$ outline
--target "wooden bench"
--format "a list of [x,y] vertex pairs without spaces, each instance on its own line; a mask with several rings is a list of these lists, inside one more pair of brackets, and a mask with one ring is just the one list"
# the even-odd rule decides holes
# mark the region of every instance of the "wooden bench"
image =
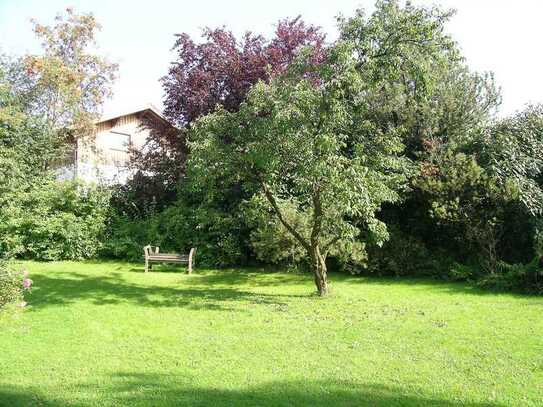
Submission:
[[145,267],[145,273],[152,269],[152,263],[165,263],[188,264],[188,274],[191,274],[194,265],[194,261],[196,252],[196,248],[191,248],[191,249],[188,255],[184,255],[175,253],[159,253],[159,246],[152,246],[148,245],[144,247]]

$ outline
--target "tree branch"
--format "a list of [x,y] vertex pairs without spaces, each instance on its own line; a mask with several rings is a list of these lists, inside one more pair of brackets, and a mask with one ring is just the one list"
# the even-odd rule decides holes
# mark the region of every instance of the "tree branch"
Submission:
[[311,236],[311,244],[314,248],[318,242],[318,239],[321,232],[322,226],[322,219],[323,215],[322,210],[322,204],[320,198],[320,189],[318,186],[314,189],[312,198],[314,211],[313,214],[313,226]]
[[280,221],[285,227],[299,242],[309,253],[311,249],[310,244],[304,239],[302,235],[291,226],[285,219],[277,203],[275,198],[266,183],[262,182],[262,186],[266,197],[270,203]]

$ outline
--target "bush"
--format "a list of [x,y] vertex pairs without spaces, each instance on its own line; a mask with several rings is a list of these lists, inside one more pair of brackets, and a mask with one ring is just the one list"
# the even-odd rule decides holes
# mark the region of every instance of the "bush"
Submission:
[[404,233],[396,227],[392,226],[389,229],[390,239],[381,247],[373,245],[368,248],[368,261],[366,270],[376,275],[409,276],[418,276],[447,277],[452,263],[448,256],[440,251],[431,252],[422,241],[414,236]]
[[471,281],[479,278],[482,272],[478,267],[474,267],[469,265],[454,262],[451,267],[449,271],[449,275],[450,279],[457,281]]
[[162,251],[171,251],[187,253],[191,247],[198,247],[198,263],[201,265],[221,267],[246,264],[248,256],[247,244],[244,240],[248,234],[244,229],[244,221],[241,215],[234,214],[228,215],[209,208],[191,207],[182,200],[160,212],[152,214],[143,219],[131,219],[116,211],[112,216],[101,253],[102,256],[135,261],[140,261],[143,254],[142,248],[148,244],[160,246]]
[[117,258],[132,261],[140,261],[143,255],[143,247],[148,244],[160,246],[163,250],[168,248],[164,247],[163,238],[158,231],[160,228],[160,222],[157,216],[150,217],[149,219],[137,220],[133,220],[117,215],[113,215],[109,223],[107,234],[100,251],[101,256],[109,258]]
[[500,261],[498,268],[498,273],[485,276],[477,282],[482,287],[506,291],[515,291],[533,294],[543,294],[543,268],[541,267],[539,258],[534,258],[530,263],[524,264],[508,264]]
[[19,191],[10,197],[6,206],[0,209],[0,254],[42,260],[60,260],[65,259],[78,260],[95,256],[101,245],[108,209],[109,193],[103,188],[70,181],[66,182],[47,181],[23,191]]
[[[296,264],[306,259],[307,254],[301,245],[283,225],[274,214],[266,210],[266,205],[262,203],[262,197],[255,197],[248,203],[244,209],[244,215],[251,229],[250,236],[250,244],[256,258],[262,262],[276,264],[281,263]],[[303,218],[291,202],[282,202],[282,213],[286,220],[298,230],[308,233],[307,219]]]
[[23,306],[27,304],[23,300],[24,296],[23,295],[25,290],[29,290],[33,282],[28,277],[28,273],[26,272],[17,273],[9,270],[5,263],[0,263],[0,310],[10,304],[18,303]]

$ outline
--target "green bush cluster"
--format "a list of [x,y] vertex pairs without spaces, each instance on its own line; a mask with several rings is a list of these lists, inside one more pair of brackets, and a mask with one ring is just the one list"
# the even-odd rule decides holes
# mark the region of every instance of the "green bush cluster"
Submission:
[[18,303],[21,307],[27,304],[23,302],[24,296],[24,291],[30,289],[32,282],[28,277],[28,272],[15,272],[9,269],[5,261],[0,261],[0,311],[9,305]]
[[160,246],[162,251],[188,252],[193,246],[198,248],[198,264],[222,267],[247,264],[249,254],[245,240],[248,236],[246,225],[241,215],[230,216],[211,208],[204,208],[191,205],[184,200],[180,200],[167,208],[137,219],[132,218],[121,212],[116,208],[112,208],[106,234],[100,254],[105,257],[139,261],[143,254],[142,247],[148,244]]
[[0,264],[0,310],[7,305],[22,300],[23,294],[23,290],[21,282],[21,279],[14,275],[8,271],[5,265]]
[[407,276],[447,277],[447,270],[451,268],[452,261],[443,250],[432,252],[421,239],[416,236],[402,232],[399,228],[394,226],[389,229],[390,237],[388,241],[381,247],[373,245],[368,248],[368,261],[366,266],[363,271],[373,274],[383,276],[394,276],[398,277]]
[[[147,155],[141,155],[133,167],[141,169],[126,185],[108,188],[55,180],[53,169],[75,137],[70,126],[55,126],[43,119],[22,92],[24,75],[10,75],[15,65],[0,59],[0,202],[0,256],[52,260],[89,258],[99,256],[141,261],[143,245],[160,245],[163,251],[187,252],[192,247],[198,247],[198,264],[227,267],[255,262],[270,264],[308,264],[308,255],[276,215],[276,207],[262,204],[261,194],[267,184],[276,181],[275,202],[281,206],[284,219],[308,242],[324,230],[342,239],[331,239],[325,250],[335,269],[356,273],[399,276],[425,276],[470,281],[485,287],[541,293],[543,289],[540,257],[543,253],[543,105],[531,106],[508,118],[497,120],[494,114],[502,98],[491,74],[472,73],[443,26],[450,14],[435,8],[401,7],[397,1],[379,1],[373,14],[356,13],[352,18],[339,18],[340,41],[320,50],[329,55],[316,65],[304,55],[292,55],[294,63],[284,71],[283,82],[274,77],[274,88],[260,83],[249,98],[209,116],[213,106],[190,118],[190,122],[172,120],[183,128],[152,132]],[[223,87],[223,72],[211,72],[222,64],[209,63],[211,86]],[[317,94],[313,85],[333,73],[329,93]],[[169,119],[183,117],[183,103],[170,103]],[[278,106],[268,96],[281,97],[284,113],[271,115]],[[191,77],[193,64],[179,65],[183,77]],[[349,61],[345,84],[338,87],[339,74]],[[324,180],[335,179],[322,201]],[[299,103],[282,91],[292,85]],[[10,298],[18,294],[8,281],[4,283]],[[180,93],[176,90],[166,97],[176,101]],[[299,150],[301,140],[313,147]],[[315,137],[306,137],[315,124]],[[387,150],[386,161],[377,152]],[[280,143],[288,128],[290,136]]]
[[515,291],[533,294],[543,294],[543,269],[541,266],[539,258],[534,258],[530,263],[509,264],[502,262],[498,265],[498,272],[482,276],[478,279],[478,284],[483,287],[506,291]]
[[42,260],[59,260],[64,259],[77,260],[94,257],[101,250],[109,204],[109,192],[104,188],[71,181],[62,182],[50,181],[34,184],[31,188],[11,194],[5,205],[0,208],[0,253],[7,258],[12,256]]
[[23,69],[18,63],[0,58],[0,258],[11,257],[30,258],[42,260],[83,259],[95,256],[100,248],[109,206],[110,192],[105,188],[72,181],[60,182],[56,180],[55,170],[63,159],[73,140],[72,129],[54,126],[34,111],[22,84],[19,79],[28,79],[27,75],[11,75]]

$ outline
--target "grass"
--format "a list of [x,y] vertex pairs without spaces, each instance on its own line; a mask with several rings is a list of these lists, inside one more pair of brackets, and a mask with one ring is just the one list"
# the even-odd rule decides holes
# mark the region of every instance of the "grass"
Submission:
[[256,270],[199,270],[189,277],[177,269],[157,267],[157,271],[145,275],[140,264],[100,262],[90,263],[59,262],[55,263],[25,263],[35,284],[26,310],[0,318],[0,406],[52,405],[101,406],[166,406],[177,405],[204,406],[425,406],[539,406],[543,404],[543,298],[481,292],[465,285],[416,280],[373,279],[332,275],[333,296],[323,299],[314,296],[312,282],[308,275]]

